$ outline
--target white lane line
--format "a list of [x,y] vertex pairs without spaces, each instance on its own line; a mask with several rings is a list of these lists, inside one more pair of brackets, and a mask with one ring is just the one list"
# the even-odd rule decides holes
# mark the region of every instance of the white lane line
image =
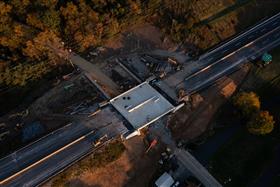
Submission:
[[184,79],[185,81],[190,79],[191,78],[208,69],[222,61],[231,56],[237,52],[238,52],[243,49],[247,47],[248,47],[261,39],[265,37],[267,37],[267,35],[273,32],[278,29],[280,28],[278,27],[275,28],[264,35],[249,43],[241,47],[235,51],[229,54],[215,62],[196,72],[189,76]]
[[244,47],[248,47],[254,43],[253,41],[249,43],[244,46]]
[[253,35],[251,35],[247,38],[250,39],[251,39],[255,36]]
[[228,49],[224,49],[226,50],[222,51],[222,53],[225,53],[230,50]]
[[235,47],[239,46],[241,43],[242,42],[239,42],[235,44]]
[[62,151],[76,143],[82,140],[88,135],[92,133],[94,131],[92,131],[87,134],[79,138],[63,147],[50,154],[36,162],[32,164],[20,171],[1,181],[0,182],[1,185],[15,177],[19,175],[28,170],[44,161],[53,156],[56,154],[57,154]]
[[269,22],[278,16],[280,16],[280,12],[275,15],[265,20],[257,25],[256,25],[245,32],[241,34],[229,41],[216,48],[211,51],[209,51],[209,52],[202,55],[201,55],[199,59],[204,59],[202,58],[206,57],[220,49],[223,48],[223,47],[228,45],[240,38],[243,37],[243,36],[248,34],[255,29],[258,29],[256,28],[260,27],[268,22]]

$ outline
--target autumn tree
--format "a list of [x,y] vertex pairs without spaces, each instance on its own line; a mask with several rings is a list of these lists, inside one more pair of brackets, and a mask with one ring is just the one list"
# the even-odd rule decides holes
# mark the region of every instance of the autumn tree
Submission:
[[246,117],[250,117],[253,114],[257,112],[260,108],[260,101],[258,96],[253,92],[244,92],[237,94],[233,99],[233,103],[237,108],[241,110],[242,114]]
[[32,40],[27,41],[26,46],[27,47],[23,49],[24,54],[32,59],[37,60],[41,60],[45,58],[48,58],[51,62],[56,64],[64,59],[68,59],[69,55],[68,51],[65,49],[62,43],[60,38],[58,37],[54,31],[50,31],[45,31],[40,33]]
[[57,32],[57,34],[60,30],[60,26],[61,22],[60,17],[60,12],[57,10],[56,9],[57,0],[38,0],[32,5],[35,7],[34,11],[28,13],[26,19],[27,24],[38,29],[42,31],[45,30],[52,30]]
[[0,34],[1,32],[0,39],[0,44],[1,46],[9,48],[11,52],[13,52],[17,49],[21,47],[27,39],[27,31],[26,27],[22,24],[19,23],[12,20],[12,15],[11,17],[12,11],[12,6],[3,2],[0,2]]
[[130,9],[133,14],[140,14],[142,12],[141,7],[141,2],[138,0],[135,1],[131,0],[126,1],[128,2]]
[[275,122],[273,119],[273,116],[270,115],[268,111],[261,111],[252,116],[251,120],[247,123],[247,127],[249,132],[253,134],[259,135],[263,135],[268,134],[273,130]]
[[35,2],[37,5],[51,9],[54,9],[56,6],[58,2],[58,0],[36,0],[36,2]]
[[33,64],[19,64],[14,67],[6,67],[5,70],[0,72],[0,84],[2,84],[10,86],[25,86],[28,81],[32,81],[40,79],[43,76],[50,71],[50,68],[49,68],[47,63],[43,62],[39,62],[41,63]]
[[11,0],[10,3],[13,7],[14,11],[13,12],[18,16],[23,17],[21,16],[26,16],[26,14],[28,11],[28,7],[30,4],[30,0]]

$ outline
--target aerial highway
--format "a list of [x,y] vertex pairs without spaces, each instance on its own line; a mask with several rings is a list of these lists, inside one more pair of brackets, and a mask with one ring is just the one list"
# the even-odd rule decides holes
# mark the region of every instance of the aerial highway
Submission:
[[209,173],[191,154],[187,151],[180,149],[176,149],[174,153],[181,162],[182,163],[184,164],[186,168],[194,174],[205,186],[214,187],[222,187],[222,185],[211,175]]
[[185,63],[183,70],[176,73],[155,84],[164,91],[169,86],[169,94],[173,99],[177,93],[178,89],[182,88],[186,90],[189,95],[209,85],[222,76],[230,73],[241,64],[250,60],[250,57],[259,57],[265,52],[275,47],[280,44],[279,38],[280,36],[279,28],[280,24],[280,13],[279,13],[261,22],[242,33],[229,40],[224,42],[215,48],[202,55],[196,60]]
[[[93,150],[91,142],[95,137],[96,133],[96,129],[103,129],[102,133],[109,134],[112,138],[120,134],[124,131],[122,122],[118,117],[114,117],[111,110],[107,107],[101,110],[98,114],[89,120],[87,124],[78,123],[72,124],[54,132],[0,160],[0,186],[35,186],[45,181],[84,156]],[[202,55],[198,60],[187,62],[182,70],[160,81],[166,85],[176,93],[178,89],[183,88],[190,94],[198,91],[210,85],[222,76],[229,74],[251,58],[260,56],[265,52],[280,44],[280,13],[272,17],[259,23],[248,30]],[[112,80],[105,80],[101,83],[105,85],[113,85],[112,93],[113,97],[118,91]],[[76,56],[73,56],[74,64],[79,64],[82,60]],[[101,115],[112,116],[109,118],[105,118]],[[84,69],[95,69],[86,67],[83,66]],[[189,159],[183,156],[181,160]],[[160,83],[157,87],[161,87]]]
[[[51,177],[53,173],[56,173],[63,169],[71,163],[73,163],[80,158],[87,154],[93,147],[90,139],[94,139],[95,132],[93,130],[87,134],[77,139],[70,143],[65,145],[59,149],[43,158],[37,161],[20,172],[13,175],[2,181],[4,186],[35,186],[46,180],[46,176]],[[14,180],[9,180],[12,179]]]
[[[86,154],[93,150],[92,142],[99,137],[105,135],[110,139],[120,135],[127,130],[124,127],[121,120],[111,112],[111,107],[106,107],[94,116],[82,122],[76,122],[63,127],[27,146],[11,154],[4,158],[0,159],[0,186],[35,186],[49,178],[71,164]],[[103,117],[105,116],[112,116],[109,118]]]
[[263,34],[263,35],[239,48],[215,62],[209,65],[186,78],[181,84],[177,85],[177,87],[184,87],[187,93],[191,94],[200,90],[214,82],[221,77],[230,73],[238,69],[240,65],[244,64],[244,63],[261,56],[262,54],[280,44],[280,20],[279,23],[277,21],[277,27]]
[[25,168],[30,165],[38,159],[40,159],[58,149],[68,143],[72,142],[74,138],[78,138],[88,132],[88,128],[82,127],[76,124],[70,124],[50,134],[27,146],[0,160],[0,171],[6,171],[4,172],[0,172],[0,180],[4,179],[15,173],[15,171],[21,170]]

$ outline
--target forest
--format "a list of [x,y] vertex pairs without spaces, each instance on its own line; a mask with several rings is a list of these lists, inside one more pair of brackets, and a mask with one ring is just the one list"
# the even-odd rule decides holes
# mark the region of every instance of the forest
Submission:
[[[97,47],[115,35],[125,30],[130,24],[134,24],[138,22],[151,22],[160,28],[164,34],[170,35],[173,40],[178,43],[183,43],[187,40],[196,45],[201,38],[205,40],[203,34],[192,34],[195,30],[191,27],[205,17],[209,16],[213,10],[207,6],[204,0],[200,1],[190,0],[183,1],[177,0],[170,1],[166,0],[74,0],[70,1],[60,0],[38,0],[34,1],[28,0],[1,0],[0,3],[0,49],[1,53],[0,60],[0,88],[15,87],[25,86],[28,82],[38,80],[58,66],[65,64],[67,57],[59,55],[57,51],[66,50],[69,48],[74,49],[77,53],[82,52],[91,47]],[[234,0],[220,0],[212,3],[215,10],[234,4]],[[227,2],[221,6],[221,2]],[[205,28],[196,30],[199,32]],[[206,46],[197,46],[203,48]]]
[[136,14],[141,11],[141,3],[138,1],[127,0],[117,1],[112,0],[74,1],[46,0],[38,0],[34,1],[28,0],[11,0],[0,2],[0,34],[0,49],[1,53],[0,62],[0,86],[24,86],[30,80],[34,80],[39,79],[58,65],[64,64],[66,59],[61,56],[57,55],[57,51],[74,45],[77,52],[81,52],[88,48],[100,45],[103,39],[115,34],[119,31],[120,24],[123,23],[126,18],[131,13]]
[[[148,22],[160,28],[163,34],[170,37],[175,43],[192,45],[199,50],[205,50],[235,34],[238,23],[238,16],[236,12],[244,11],[240,7],[250,3],[252,4],[245,9],[247,14],[248,9],[253,10],[252,5],[258,4],[257,0],[171,0],[62,0],[0,0],[0,91],[10,88],[25,86],[27,83],[38,80],[56,69],[67,64],[67,56],[62,53],[70,48],[77,53],[81,53],[89,48],[94,48],[102,45],[105,41],[126,30],[130,25],[144,22]],[[274,13],[269,8],[265,9],[272,14]],[[263,15],[259,13],[259,18]]]

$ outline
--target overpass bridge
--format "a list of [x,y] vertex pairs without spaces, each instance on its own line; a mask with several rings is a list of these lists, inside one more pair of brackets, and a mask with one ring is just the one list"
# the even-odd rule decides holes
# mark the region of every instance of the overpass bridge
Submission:
[[[157,87],[167,94],[171,98],[178,102],[177,89],[182,89],[186,90],[187,94],[192,94],[212,84],[219,78],[236,70],[243,64],[248,61],[253,57],[259,57],[263,52],[267,51],[280,44],[280,13],[256,25],[245,32],[226,42],[214,49],[204,54],[197,60],[185,64],[182,70],[162,80],[152,83]],[[64,132],[56,132],[47,136],[28,146],[0,160],[0,186],[37,186],[81,158],[92,150],[91,146],[91,142],[95,135],[92,128],[82,129],[77,128],[74,132],[70,130],[66,130],[66,138],[61,134]],[[101,83],[114,86],[110,94],[115,97],[118,93],[113,82],[106,79]],[[76,57],[71,59],[73,63],[79,65],[81,59]],[[80,65],[84,71],[88,71],[90,68]],[[121,124],[120,119],[116,119],[115,125]],[[111,110],[107,108],[108,115],[113,114]],[[112,137],[116,136],[119,132],[112,132]],[[59,145],[55,143],[48,144],[48,141],[59,142]],[[102,125],[97,117],[96,122]],[[119,133],[121,133],[126,130],[120,130]],[[75,127],[65,127],[70,129]]]

